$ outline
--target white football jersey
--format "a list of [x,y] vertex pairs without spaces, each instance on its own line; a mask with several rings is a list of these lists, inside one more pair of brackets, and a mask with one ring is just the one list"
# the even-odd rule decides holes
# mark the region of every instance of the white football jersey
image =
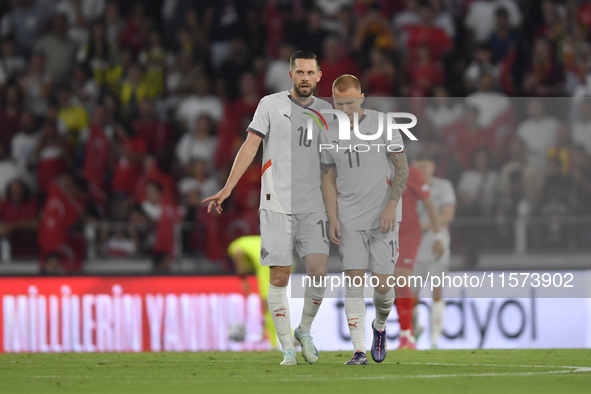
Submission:
[[[351,140],[339,140],[338,120],[328,124],[328,131],[321,134],[321,143],[323,147],[321,154],[321,166],[326,167],[336,167],[337,174],[338,210],[338,218],[340,223],[353,230],[371,230],[379,227],[379,218],[388,201],[394,176],[394,168],[389,158],[394,154],[404,151],[404,144],[399,130],[393,130],[392,140],[388,142],[385,123],[386,114],[366,108],[358,122],[360,133],[365,135],[377,133],[381,116],[383,131],[382,136],[377,140],[369,141],[361,140],[351,131]],[[402,221],[402,200],[397,204],[397,222]],[[324,149],[326,145],[332,145],[334,148]],[[391,152],[387,149],[389,145]]]
[[[317,116],[321,109],[332,109],[331,105],[326,101],[313,97],[311,102],[303,106],[291,96],[288,90],[263,97],[258,106],[253,119],[247,130],[263,138],[263,154],[260,208],[287,214],[301,214],[325,211],[321,190],[320,162],[318,145],[321,127],[315,121],[309,122],[311,115]],[[312,123],[312,139],[306,138],[309,134],[307,128]]]

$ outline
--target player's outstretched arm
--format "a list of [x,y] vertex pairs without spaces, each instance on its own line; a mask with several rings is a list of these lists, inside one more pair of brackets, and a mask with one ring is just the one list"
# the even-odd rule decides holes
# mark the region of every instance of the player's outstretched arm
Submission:
[[222,212],[221,204],[229,197],[232,191],[255,157],[262,139],[258,136],[249,132],[247,138],[240,149],[233,164],[230,174],[226,183],[222,190],[213,196],[211,196],[202,201],[202,203],[209,203],[207,212],[210,213],[213,206],[219,214]]
[[341,235],[340,224],[337,217],[338,207],[337,196],[336,173],[336,167],[322,167],[322,191],[327,211],[329,222],[329,237],[336,245],[340,245],[340,237]]
[[407,182],[409,171],[406,154],[403,152],[392,154],[391,159],[390,159],[394,165],[395,171],[394,177],[388,202],[380,217],[380,232],[383,234],[393,231],[396,225],[396,209]]
[[430,196],[422,200],[422,201],[426,208],[430,219],[431,227],[435,234],[435,241],[433,245],[433,251],[437,259],[441,257],[445,251],[442,239],[440,238],[442,234],[440,220],[438,212],[432,197]]

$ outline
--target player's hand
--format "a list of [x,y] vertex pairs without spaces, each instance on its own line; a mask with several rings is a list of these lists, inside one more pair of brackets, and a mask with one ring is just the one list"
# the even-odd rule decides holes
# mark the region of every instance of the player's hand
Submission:
[[221,204],[230,196],[231,192],[224,187],[222,190],[213,196],[209,197],[202,201],[202,203],[209,203],[208,206],[207,211],[209,214],[214,206],[219,215],[223,210]]
[[440,240],[435,240],[434,244],[433,245],[433,252],[436,257],[437,260],[441,258],[443,255],[445,251],[445,247],[442,241]]
[[329,221],[329,237],[334,244],[339,245],[340,245],[340,241],[341,233],[340,223],[337,219],[333,221]]
[[394,231],[396,224],[396,211],[397,203],[393,201],[389,201],[380,216],[380,233],[385,234],[389,233],[390,231]]

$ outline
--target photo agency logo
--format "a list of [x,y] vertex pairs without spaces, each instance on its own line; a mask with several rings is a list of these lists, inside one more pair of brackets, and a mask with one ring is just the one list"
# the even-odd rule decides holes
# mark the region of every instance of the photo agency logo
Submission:
[[[409,129],[417,125],[417,117],[411,113],[401,112],[388,112],[379,116],[377,130],[373,133],[367,131],[364,135],[359,128],[359,114],[354,112],[353,116],[352,129],[350,119],[348,115],[342,111],[334,109],[320,109],[321,114],[331,114],[335,116],[338,122],[339,133],[338,134],[339,144],[336,140],[329,144],[320,144],[319,151],[336,149],[337,153],[340,150],[347,150],[357,152],[369,152],[373,147],[380,151],[383,147],[389,152],[398,152],[404,150],[404,146],[391,142],[396,138],[393,138],[393,131],[398,130],[403,133],[411,140],[416,141],[417,139]],[[344,146],[339,142],[351,140],[351,130],[357,139],[364,141],[374,141],[383,140],[384,128],[386,135],[386,143],[359,143],[352,145]],[[397,123],[395,119],[407,119],[411,121],[407,123]],[[309,119],[309,126],[311,126],[312,119]],[[326,126],[324,118],[319,114],[324,122]]]

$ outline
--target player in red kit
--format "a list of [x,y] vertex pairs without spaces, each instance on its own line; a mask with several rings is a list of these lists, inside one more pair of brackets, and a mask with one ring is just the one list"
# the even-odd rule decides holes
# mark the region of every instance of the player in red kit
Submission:
[[400,341],[399,348],[405,348],[416,349],[412,323],[413,300],[412,291],[409,285],[409,278],[412,274],[421,240],[422,232],[417,209],[417,201],[422,201],[428,211],[432,227],[436,235],[436,240],[433,247],[433,253],[440,258],[444,252],[444,246],[440,236],[440,224],[436,208],[430,194],[428,185],[425,181],[421,172],[415,167],[409,165],[409,174],[405,189],[402,195],[402,219],[399,230],[400,239],[399,243],[400,247],[399,256],[395,270],[395,275],[397,279],[396,296],[395,304],[398,312],[400,328]]

